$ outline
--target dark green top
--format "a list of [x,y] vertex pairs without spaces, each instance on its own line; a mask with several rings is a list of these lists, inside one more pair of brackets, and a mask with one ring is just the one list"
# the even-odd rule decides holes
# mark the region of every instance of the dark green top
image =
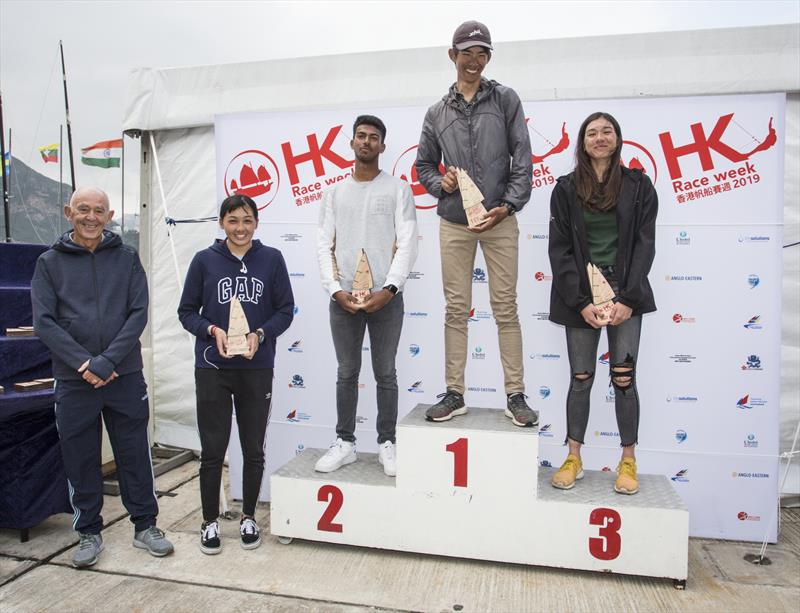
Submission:
[[583,208],[583,212],[589,248],[590,261],[597,266],[616,265],[618,238],[618,233],[615,209],[608,212],[594,212]]

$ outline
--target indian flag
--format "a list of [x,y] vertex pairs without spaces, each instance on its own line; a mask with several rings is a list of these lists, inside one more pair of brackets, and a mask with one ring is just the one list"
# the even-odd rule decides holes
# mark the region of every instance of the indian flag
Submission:
[[82,162],[87,165],[105,168],[120,167],[120,158],[123,141],[122,139],[102,141],[82,149]]

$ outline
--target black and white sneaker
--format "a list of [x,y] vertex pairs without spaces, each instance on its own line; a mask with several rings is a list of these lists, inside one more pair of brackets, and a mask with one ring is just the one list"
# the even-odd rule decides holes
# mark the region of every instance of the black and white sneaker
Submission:
[[212,521],[203,523],[201,529],[201,538],[200,549],[204,554],[211,555],[218,554],[221,550],[221,545],[218,521]]
[[253,518],[246,517],[241,520],[240,525],[241,544],[242,548],[247,550],[257,548],[261,543],[259,528]]

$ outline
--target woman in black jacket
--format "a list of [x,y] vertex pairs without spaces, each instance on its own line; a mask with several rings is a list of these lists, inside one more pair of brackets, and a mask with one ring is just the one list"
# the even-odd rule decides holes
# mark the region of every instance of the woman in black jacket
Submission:
[[[601,330],[606,327],[609,345],[611,382],[615,391],[615,408],[622,449],[615,489],[618,493],[633,494],[638,491],[634,448],[638,440],[639,402],[635,378],[642,314],[655,311],[655,302],[647,277],[655,255],[655,227],[658,205],[656,192],[649,178],[640,171],[624,168],[620,162],[622,136],[618,122],[609,114],[598,112],[588,116],[581,126],[576,148],[576,165],[573,172],[559,179],[551,195],[551,215],[549,233],[549,254],[553,275],[549,320],[565,326],[571,374],[567,403],[567,440],[569,455],[551,482],[556,488],[569,489],[583,476],[580,452],[588,421],[591,388],[594,380],[594,367]],[[590,262],[598,267],[616,295],[610,311],[606,314],[593,304],[587,266]]]

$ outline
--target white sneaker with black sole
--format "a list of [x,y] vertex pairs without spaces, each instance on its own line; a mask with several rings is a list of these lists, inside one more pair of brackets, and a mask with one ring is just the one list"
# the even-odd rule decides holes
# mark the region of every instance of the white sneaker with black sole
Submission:
[[345,465],[355,462],[357,458],[355,443],[342,440],[341,438],[337,438],[335,443],[329,449],[315,464],[315,471],[325,473],[332,472]]

